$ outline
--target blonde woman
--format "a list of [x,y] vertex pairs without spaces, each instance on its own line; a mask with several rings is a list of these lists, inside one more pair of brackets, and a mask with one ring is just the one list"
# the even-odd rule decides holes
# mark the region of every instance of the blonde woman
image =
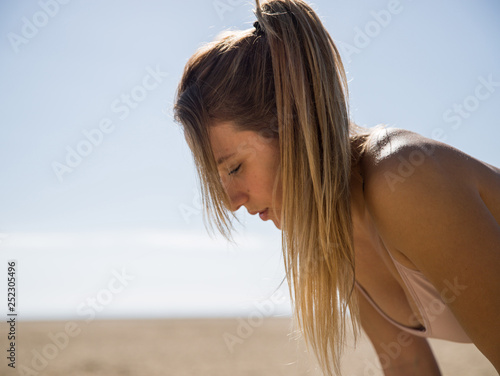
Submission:
[[231,241],[232,213],[242,207],[266,220],[270,219],[281,230],[285,265],[296,321],[326,375],[339,373],[339,361],[348,323],[358,332],[360,323],[371,340],[386,375],[439,375],[440,371],[426,337],[473,343],[500,371],[500,170],[447,145],[405,130],[383,128],[361,129],[350,121],[345,73],[336,47],[314,11],[303,0],[271,0],[261,4],[256,0],[256,22],[250,30],[228,32],[198,50],[187,63],[177,94],[175,114],[194,157],[201,184],[204,213],[226,238]]

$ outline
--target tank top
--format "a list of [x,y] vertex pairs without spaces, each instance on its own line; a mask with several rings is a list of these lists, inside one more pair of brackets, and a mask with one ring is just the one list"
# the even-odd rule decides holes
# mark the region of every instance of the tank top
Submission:
[[419,271],[406,267],[394,259],[389,253],[401,277],[417,306],[424,323],[424,328],[413,328],[402,325],[394,320],[381,310],[361,285],[356,280],[356,285],[361,292],[377,311],[387,320],[400,329],[417,336],[440,339],[464,343],[470,343],[472,342],[459,323],[450,309],[446,304],[437,290],[423,274]]

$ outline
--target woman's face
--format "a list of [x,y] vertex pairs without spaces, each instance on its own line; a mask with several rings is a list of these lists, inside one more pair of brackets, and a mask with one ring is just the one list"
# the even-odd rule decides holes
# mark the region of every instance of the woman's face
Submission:
[[[257,214],[267,209],[268,219],[272,219],[276,227],[280,230],[281,202],[281,181],[279,173],[280,157],[278,139],[266,139],[258,133],[251,131],[237,131],[232,122],[221,122],[209,128],[210,141],[218,167],[222,182],[231,202],[231,211],[237,210],[244,205],[250,214]],[[276,202],[272,202],[272,194],[275,178],[279,179],[276,195]]]

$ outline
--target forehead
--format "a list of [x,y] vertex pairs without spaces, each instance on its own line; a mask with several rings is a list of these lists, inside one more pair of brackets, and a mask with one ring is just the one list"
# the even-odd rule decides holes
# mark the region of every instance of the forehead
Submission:
[[210,126],[208,130],[210,142],[214,155],[216,161],[223,163],[225,157],[231,156],[241,150],[242,145],[247,145],[251,143],[255,137],[255,132],[249,131],[238,131],[232,122],[223,122]]

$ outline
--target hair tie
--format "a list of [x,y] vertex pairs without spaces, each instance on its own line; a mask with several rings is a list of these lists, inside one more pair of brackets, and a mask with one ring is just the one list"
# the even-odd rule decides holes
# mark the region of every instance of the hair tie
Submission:
[[262,29],[260,24],[259,21],[255,21],[253,25],[256,30],[255,29],[255,34],[258,35],[264,35],[264,30]]

